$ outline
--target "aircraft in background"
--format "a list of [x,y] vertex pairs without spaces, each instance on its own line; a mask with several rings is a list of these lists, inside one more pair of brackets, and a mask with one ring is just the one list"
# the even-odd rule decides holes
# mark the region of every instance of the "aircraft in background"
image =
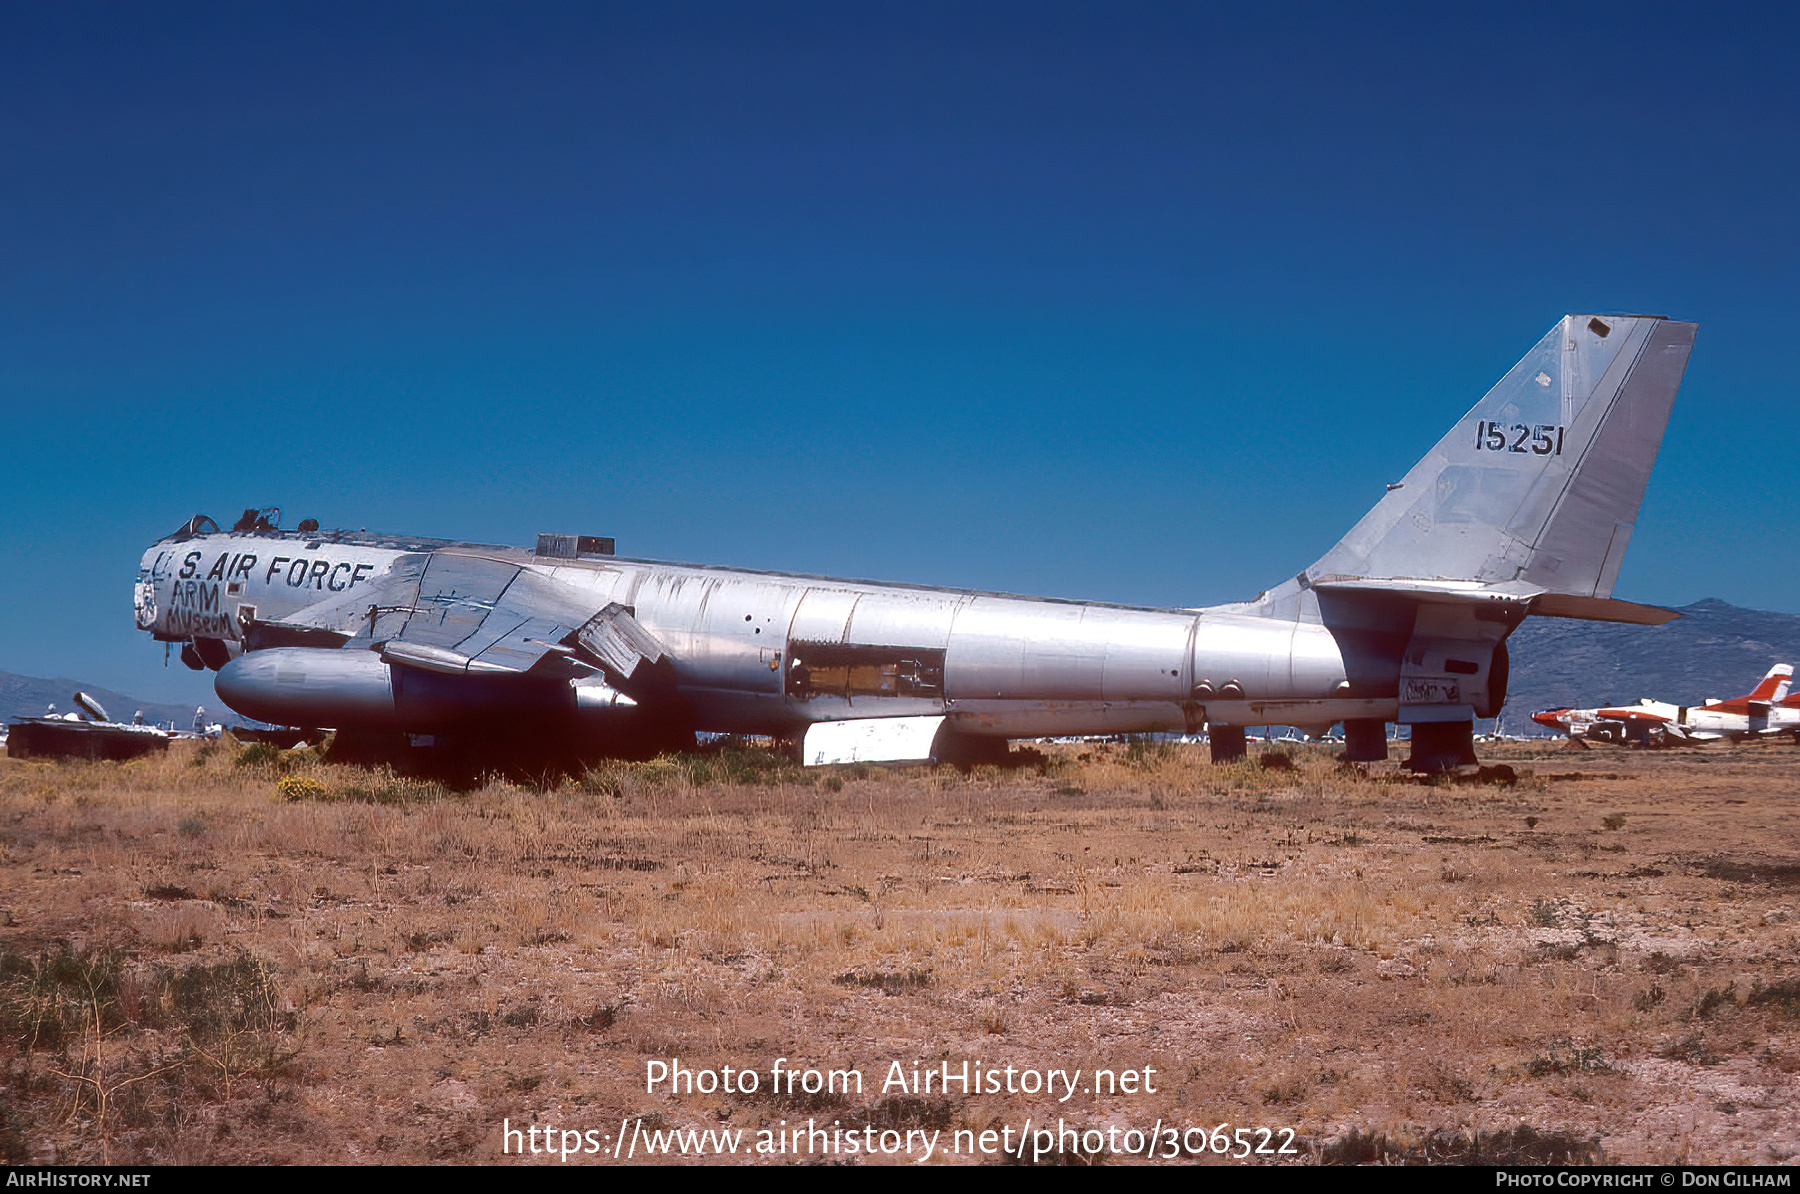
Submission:
[[1150,608],[616,558],[610,538],[540,534],[535,550],[363,532],[279,529],[279,510],[248,511],[229,532],[200,514],[144,553],[135,590],[136,623],[195,667],[215,669],[218,696],[241,715],[282,726],[338,729],[338,739],[428,744],[439,750],[644,753],[691,744],[696,731],[768,735],[798,743],[806,763],[926,758],[972,763],[1005,756],[1008,738],[1206,730],[1215,761],[1244,755],[1247,726],[1292,725],[1319,736],[1341,722],[1349,760],[1386,759],[1388,722],[1411,726],[1409,767],[1430,772],[1473,762],[1472,718],[1493,716],[1506,697],[1508,636],[1528,614],[1659,625],[1673,612],[1612,599],[1613,587],[1693,341],[1696,326],[1654,316],[1566,315],[1318,562],[1249,601],[1206,609]]
[[1533,722],[1565,733],[1571,738],[1651,745],[1743,739],[1788,732],[1800,733],[1800,700],[1789,695],[1793,669],[1790,664],[1776,664],[1749,694],[1727,700],[1709,700],[1698,706],[1680,706],[1644,698],[1635,705],[1549,710],[1533,714]]
[[143,723],[140,711],[131,723],[114,722],[98,700],[79,690],[73,696],[75,711],[59,715],[53,703],[43,716],[15,718],[7,728],[5,741],[10,758],[74,758],[124,760],[167,749],[172,733]]
[[1796,744],[1800,744],[1800,693],[1791,692],[1772,703],[1769,715],[1769,732],[1772,734],[1790,731],[1794,736]]

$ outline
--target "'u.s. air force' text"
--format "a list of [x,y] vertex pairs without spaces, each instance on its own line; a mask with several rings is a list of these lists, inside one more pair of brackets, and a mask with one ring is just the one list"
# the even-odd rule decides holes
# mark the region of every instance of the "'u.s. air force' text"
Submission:
[[[279,574],[291,588],[311,587],[317,590],[345,591],[366,578],[378,565],[372,563],[317,557],[293,557],[275,556],[268,562],[261,578],[264,584],[274,584]],[[259,562],[257,554],[222,552],[202,577],[203,552],[191,551],[185,557],[177,578],[181,580],[238,581],[250,579]]]

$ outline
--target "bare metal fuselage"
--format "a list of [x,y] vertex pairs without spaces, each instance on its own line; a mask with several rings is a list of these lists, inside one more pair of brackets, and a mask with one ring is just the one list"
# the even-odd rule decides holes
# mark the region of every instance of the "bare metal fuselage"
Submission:
[[1327,725],[1347,718],[1396,719],[1395,695],[1351,698],[1339,645],[1324,625],[1225,610],[1164,610],[622,559],[542,559],[520,549],[408,541],[403,548],[362,537],[278,533],[208,535],[154,547],[144,557],[137,602],[140,626],[167,640],[214,639],[235,656],[243,627],[253,620],[276,623],[316,603],[374,586],[408,549],[447,552],[523,565],[598,604],[619,602],[669,651],[679,690],[699,730],[788,735],[819,721],[943,714],[960,731],[978,736],[1011,737],[1197,730],[1203,723]]
[[1241,755],[1244,726],[1286,724],[1321,731],[1342,721],[1351,760],[1385,758],[1384,722],[1414,726],[1412,766],[1472,763],[1472,719],[1495,716],[1506,692],[1508,635],[1528,614],[1658,624],[1673,614],[1612,599],[1612,590],[1693,341],[1695,326],[1650,316],[1566,315],[1319,561],[1246,603],[1201,610],[1163,610],[612,558],[608,539],[542,535],[535,550],[308,529],[287,533],[253,510],[228,534],[200,515],[145,553],[136,590],[138,626],[182,647],[185,662],[218,670],[217,692],[240,713],[285,725],[431,733],[558,715],[573,734],[599,725],[805,736],[807,760],[925,757],[938,730],[960,739],[1212,729],[1216,757]]

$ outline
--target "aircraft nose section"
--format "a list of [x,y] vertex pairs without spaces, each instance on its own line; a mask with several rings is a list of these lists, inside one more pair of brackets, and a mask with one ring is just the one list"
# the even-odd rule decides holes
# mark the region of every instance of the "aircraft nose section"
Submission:
[[156,578],[154,569],[157,553],[153,548],[142,557],[133,590],[134,617],[137,627],[142,630],[154,629],[158,619],[155,585]]
[[1532,715],[1532,721],[1548,728],[1560,728],[1558,717],[1564,710],[1559,710],[1538,711]]

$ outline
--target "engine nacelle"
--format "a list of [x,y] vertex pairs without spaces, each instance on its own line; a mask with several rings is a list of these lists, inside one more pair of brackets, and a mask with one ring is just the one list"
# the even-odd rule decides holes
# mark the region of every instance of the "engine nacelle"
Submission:
[[324,728],[438,733],[473,724],[584,718],[630,708],[635,702],[593,678],[581,681],[510,674],[450,675],[388,663],[373,651],[287,647],[246,652],[219,670],[214,686],[223,703],[246,717],[278,725]]

